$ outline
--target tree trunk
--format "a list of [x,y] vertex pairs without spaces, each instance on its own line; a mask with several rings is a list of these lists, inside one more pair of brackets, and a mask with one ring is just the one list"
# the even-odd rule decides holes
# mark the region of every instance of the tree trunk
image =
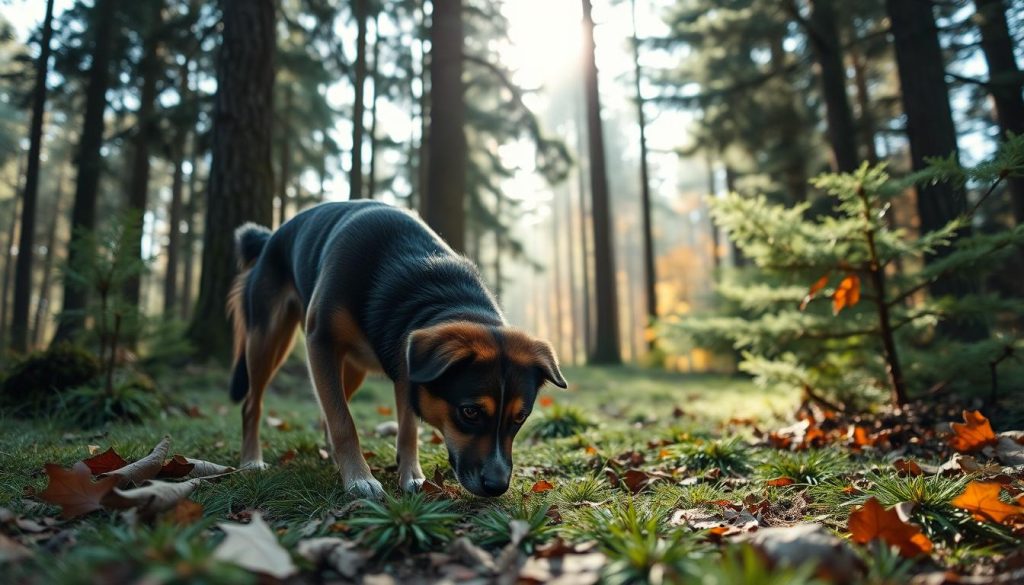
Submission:
[[[8,301],[12,280],[13,269],[17,259],[14,253],[17,236],[18,221],[21,199],[16,197],[12,201],[12,210],[8,227],[7,237],[5,241],[4,267],[2,275],[2,283],[0,283],[0,341],[6,341],[6,335],[8,331],[9,306]],[[21,175],[21,164],[19,160],[19,178]]]
[[[913,169],[917,171],[928,167],[927,158],[959,156],[945,76],[943,56],[931,3],[927,0],[887,0],[886,5],[890,20],[899,75],[903,107],[906,117]],[[948,182],[917,186],[917,204],[921,234],[940,229],[967,211],[966,194],[962,188]],[[938,279],[930,286],[930,291],[936,298],[950,295],[958,298],[977,290],[975,284],[963,279],[946,276]],[[977,324],[947,322],[940,326],[945,333],[964,340],[977,339],[986,335],[985,328]],[[947,247],[925,258],[927,263],[949,255],[951,248]],[[959,235],[966,235],[968,228]]]
[[430,70],[430,123],[427,153],[427,189],[422,202],[422,217],[456,252],[465,252],[465,207],[467,148],[464,130],[465,114],[462,51],[463,41],[462,0],[435,2],[430,30],[431,49]]
[[867,81],[867,67],[864,57],[856,47],[850,54],[856,89],[856,98],[860,115],[859,129],[866,159],[872,165],[878,164],[880,159],[875,142],[877,129],[872,108],[872,104]]
[[[354,91],[352,149],[351,156],[351,166],[349,175],[350,193],[350,199],[360,199],[364,197],[363,184],[363,166],[362,151],[365,128],[365,90],[367,74],[367,42],[368,0],[352,0],[351,4],[357,27]],[[435,4],[435,20],[437,7]]]
[[596,314],[595,341],[589,357],[589,364],[621,364],[621,356],[617,298],[617,289],[609,190],[606,167],[597,69],[595,57],[594,25],[590,0],[582,0],[583,15],[584,71],[584,87],[586,103],[591,186],[593,205]]
[[[748,262],[744,254],[737,244],[735,240],[730,240],[730,244],[731,248],[734,268],[741,268],[746,266]],[[725,167],[725,176],[726,190],[729,194],[738,192],[736,186],[737,174],[733,167],[727,163]]]
[[[652,220],[652,208],[650,188],[648,157],[648,148],[646,136],[646,118],[644,109],[645,103],[641,88],[642,74],[636,16],[636,0],[631,0],[632,18],[632,42],[633,46],[635,94],[639,130],[641,207],[644,281],[645,305],[647,320],[644,328],[652,328],[657,319],[656,269]],[[656,345],[655,337],[646,335],[650,349]]]
[[[581,310],[582,316],[581,323],[582,327],[583,355],[588,359],[593,346],[592,341],[592,286],[590,266],[591,258],[591,241],[590,236],[593,231],[587,228],[592,226],[587,207],[585,161],[581,156],[578,164],[577,183],[579,210],[579,228],[581,252],[581,287],[582,305]],[[582,120],[577,120],[576,129],[578,149],[581,155],[584,147],[584,134],[583,129],[586,123]]]
[[194,256],[196,237],[197,214],[201,200],[198,176],[198,166],[200,158],[200,136],[198,130],[194,130],[192,137],[192,143],[190,157],[190,165],[191,171],[188,184],[189,197],[184,214],[186,233],[183,243],[183,271],[179,312],[180,318],[186,320],[191,317],[194,282],[195,263]]
[[[989,87],[995,106],[995,111],[1001,134],[1005,139],[1007,133],[1024,134],[1024,97],[1022,97],[1022,73],[1018,68],[1014,53],[1014,40],[1010,33],[1007,22],[1006,9],[1003,0],[975,0],[977,13],[975,17],[981,36],[981,46],[989,71]],[[1008,180],[1014,215],[1017,225],[1024,224],[1024,178],[1014,177]]]
[[279,135],[279,169],[280,175],[277,188],[278,210],[277,228],[283,225],[287,219],[288,187],[291,180],[291,162],[292,158],[291,145],[291,135],[292,131],[289,121],[293,106],[293,92],[291,87],[285,87],[285,104],[280,118],[283,122]]
[[[158,138],[159,126],[156,114],[157,80],[164,73],[160,59],[160,29],[164,0],[150,0],[144,51],[140,67],[141,82],[139,104],[136,116],[137,131],[132,143],[133,153],[132,166],[130,178],[128,208],[137,237],[128,252],[135,257],[142,257],[142,240],[144,236],[144,216],[146,211],[151,170],[150,147]],[[138,307],[141,312],[146,309],[140,305],[141,295],[141,275],[135,274],[125,284],[125,299],[130,306]],[[133,336],[126,336],[129,345],[134,345]]]
[[[708,214],[708,222],[712,246],[712,264],[715,274],[716,279],[721,268],[721,257],[720,253],[721,239],[718,227],[709,211]],[[714,163],[710,152],[707,152],[705,158],[708,181],[708,198],[715,198],[716,194],[716,185]]]
[[[120,0],[96,0],[93,9],[95,16],[96,30],[92,50],[84,116],[78,155],[78,171],[67,260],[68,266],[76,266],[81,260],[78,256],[79,240],[85,232],[94,230],[99,182],[102,171],[103,161],[101,150],[104,138],[106,101],[106,94],[109,84],[109,67]],[[54,337],[54,342],[68,340],[85,326],[84,314],[89,292],[73,279],[65,279],[61,320]]]
[[375,37],[373,51],[373,69],[371,78],[373,89],[373,94],[370,114],[371,118],[370,135],[370,156],[367,183],[366,197],[371,199],[375,197],[377,188],[376,171],[379,142],[377,135],[378,121],[378,105],[380,90],[380,67],[379,56],[381,43],[379,21],[379,12],[374,16],[374,31]]
[[207,208],[204,233],[200,290],[188,336],[198,356],[227,359],[230,355],[232,332],[223,306],[236,271],[233,229],[249,220],[266,226],[272,222],[274,182],[271,161],[271,128],[273,120],[273,89],[275,73],[276,33],[275,1],[271,0],[222,0],[223,41],[217,60],[217,93],[214,100],[212,158],[207,195]]
[[568,283],[569,321],[570,328],[569,332],[570,348],[569,361],[570,365],[576,365],[578,357],[577,310],[578,289],[575,265],[576,254],[574,240],[572,193],[568,186],[564,186],[565,210],[564,225],[568,227],[568,232],[566,236],[566,242],[567,248],[566,252]]
[[831,165],[834,172],[853,172],[859,165],[856,141],[856,130],[846,89],[846,75],[839,32],[837,27],[834,0],[812,0],[808,28],[808,37],[819,66],[821,87],[826,111],[827,133],[832,152]]
[[188,137],[188,127],[185,126],[178,130],[173,147],[173,168],[171,195],[168,217],[168,224],[167,263],[164,282],[163,309],[164,319],[171,318],[176,314],[178,305],[178,268],[180,263],[181,233],[180,225],[182,220],[183,210],[184,170],[185,145]]
[[43,125],[47,92],[46,80],[49,68],[54,0],[49,0],[46,6],[40,46],[40,54],[36,67],[36,78],[32,96],[32,116],[30,128],[30,142],[22,207],[19,252],[16,264],[11,332],[11,348],[16,352],[24,352],[28,349],[29,319],[32,283],[32,269],[34,250],[35,225]]
[[62,206],[64,183],[64,165],[59,163],[61,168],[58,172],[56,193],[51,216],[47,232],[46,251],[42,268],[42,275],[32,330],[32,344],[39,347],[43,342],[43,334],[48,320],[46,316],[49,311],[49,297],[51,286],[57,236],[59,225],[59,220],[62,215]]

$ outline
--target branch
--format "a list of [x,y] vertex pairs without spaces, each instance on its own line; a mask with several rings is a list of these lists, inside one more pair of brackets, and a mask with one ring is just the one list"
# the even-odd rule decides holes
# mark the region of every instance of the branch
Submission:
[[990,89],[990,83],[986,81],[964,76],[946,71],[945,75],[950,78],[961,83],[977,85],[986,89]]

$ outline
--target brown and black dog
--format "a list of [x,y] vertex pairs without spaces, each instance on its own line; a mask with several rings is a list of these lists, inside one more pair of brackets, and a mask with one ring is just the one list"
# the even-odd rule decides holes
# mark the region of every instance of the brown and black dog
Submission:
[[538,391],[545,381],[566,388],[552,346],[508,325],[472,263],[457,254],[413,214],[376,201],[323,204],[299,214],[275,231],[247,223],[235,232],[241,271],[227,301],[235,326],[235,366],[230,393],[235,400],[243,400],[242,466],[263,466],[259,434],[264,390],[290,351],[297,327],[304,327],[309,368],[344,487],[362,496],[380,497],[384,491],[364,460],[348,401],[369,372],[382,372],[393,381],[398,422],[397,457],[400,488],[415,492],[424,480],[418,458],[418,421],[420,417],[443,433],[451,464],[461,484],[473,494],[498,497],[508,489],[512,466],[512,441],[531,412]]

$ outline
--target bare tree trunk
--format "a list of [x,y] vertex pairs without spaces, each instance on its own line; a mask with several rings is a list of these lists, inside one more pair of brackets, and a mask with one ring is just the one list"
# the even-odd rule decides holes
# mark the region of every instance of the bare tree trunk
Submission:
[[584,81],[587,115],[591,187],[593,203],[596,315],[595,342],[588,361],[593,364],[621,364],[621,356],[617,298],[617,289],[609,191],[606,168],[597,68],[595,58],[594,26],[590,0],[582,0],[583,16],[584,70]]
[[[69,243],[68,264],[74,267],[78,261],[78,241],[84,231],[92,231],[95,227],[96,207],[99,182],[102,171],[103,161],[101,150],[104,138],[106,99],[106,94],[109,84],[109,66],[120,0],[97,0],[92,10],[96,17],[95,43],[92,50],[83,126],[78,155],[78,172],[72,217],[71,236]],[[54,337],[54,342],[68,340],[84,326],[84,313],[88,292],[73,279],[65,279],[61,320]]]
[[46,251],[42,268],[42,275],[32,330],[32,344],[37,347],[43,343],[43,335],[47,321],[46,315],[49,311],[49,297],[52,284],[52,277],[54,260],[56,256],[55,251],[59,226],[59,220],[62,215],[62,207],[64,184],[64,165],[59,163],[59,169],[57,179],[57,185],[50,222],[47,230]]
[[273,219],[274,180],[271,162],[271,154],[276,43],[275,0],[222,0],[223,40],[218,58],[217,91],[214,102],[212,160],[207,197],[200,290],[188,336],[198,357],[229,358],[232,332],[223,307],[235,273],[233,229],[248,220],[267,226]]
[[[721,258],[720,253],[721,239],[718,227],[709,213],[708,216],[708,222],[713,249],[712,252],[712,260],[713,268],[717,274],[721,268]],[[705,158],[708,180],[708,197],[713,199],[716,195],[716,185],[714,163],[710,153],[711,152],[707,152]]]
[[[14,253],[17,236],[18,223],[21,199],[14,197],[12,205],[12,211],[8,228],[8,234],[5,242],[6,246],[3,257],[5,261],[2,277],[3,281],[0,287],[0,341],[4,341],[8,330],[9,307],[8,302],[10,295],[14,265],[18,259]],[[19,179],[21,175],[21,164],[19,160]]]
[[[1006,7],[1003,0],[975,0],[977,13],[975,17],[981,36],[981,46],[989,71],[989,81],[988,86],[993,98],[997,120],[1003,137],[1010,133],[1017,135],[1024,134],[1024,97],[1022,97],[1023,74],[1018,67],[1014,52],[1014,40],[1007,25]],[[1011,177],[1008,181],[1014,215],[1017,225],[1024,224],[1024,177]]]
[[821,87],[825,105],[828,137],[832,152],[832,170],[840,172],[853,172],[859,165],[856,142],[856,131],[846,89],[846,75],[833,0],[812,0],[807,33],[819,66]]
[[183,243],[183,272],[179,312],[180,318],[186,320],[191,318],[194,283],[195,261],[194,257],[196,238],[197,215],[201,201],[198,176],[198,166],[200,158],[200,136],[198,130],[193,132],[190,159],[191,172],[189,177],[188,188],[189,196],[184,215],[186,233]]
[[49,0],[46,5],[40,45],[40,54],[36,67],[36,78],[32,96],[32,117],[30,127],[30,143],[22,207],[19,252],[16,265],[11,333],[11,348],[16,352],[24,352],[28,349],[29,317],[31,296],[35,227],[43,125],[47,92],[46,80],[51,52],[52,27],[54,0]]
[[278,217],[277,226],[279,227],[287,221],[288,187],[291,180],[291,162],[292,158],[291,145],[291,129],[288,118],[293,108],[293,92],[291,86],[286,86],[284,96],[285,102],[281,118],[284,122],[279,132],[279,168],[280,176],[277,188],[278,210]]
[[[956,136],[945,78],[944,62],[931,2],[924,0],[887,0],[886,5],[890,20],[899,75],[903,107],[907,120],[907,131],[914,171],[928,167],[927,159],[958,156]],[[962,188],[947,182],[917,186],[917,205],[921,233],[936,231],[967,211],[966,194]],[[949,276],[937,278],[930,288],[932,295],[938,298],[950,295],[957,298],[976,291],[975,283]],[[957,323],[946,321],[939,326],[945,333],[963,340],[978,339],[988,334],[980,323]],[[941,259],[951,252],[951,248],[945,248],[925,258],[928,263]],[[961,231],[960,236],[969,234],[969,228]]]
[[[634,72],[635,94],[639,130],[640,152],[640,174],[643,259],[645,304],[647,320],[646,327],[652,327],[658,318],[657,310],[656,272],[652,217],[652,204],[651,200],[646,129],[645,101],[642,92],[642,69],[640,63],[640,44],[637,31],[636,8],[636,0],[631,0],[632,18],[632,39],[635,68]],[[648,346],[652,348],[657,344],[655,338],[651,335],[648,339]]]
[[[581,158],[577,175],[577,187],[579,198],[579,228],[581,251],[582,308],[583,355],[588,359],[592,348],[592,310],[591,305],[592,289],[590,265],[591,259],[590,234],[593,233],[587,228],[592,226],[588,210],[585,183],[584,163]],[[583,142],[583,123],[578,123],[576,127],[579,147],[582,154]]]
[[427,190],[423,199],[421,213],[425,221],[458,253],[465,252],[465,208],[467,148],[464,130],[465,114],[462,52],[463,44],[462,0],[450,0],[434,3],[430,30],[431,48],[430,73],[430,127],[428,141]]
[[861,140],[865,148],[866,160],[872,165],[878,164],[880,159],[875,142],[877,129],[871,105],[871,97],[869,91],[867,79],[867,65],[862,54],[858,48],[854,48],[850,53],[856,91],[856,98],[860,115],[860,128]]
[[562,265],[560,237],[564,225],[558,207],[557,197],[552,202],[552,214],[550,219],[551,227],[551,249],[553,260],[551,278],[554,302],[554,333],[552,341],[557,349],[559,355],[566,355],[564,330],[565,316],[563,309],[563,302],[566,297],[562,279],[563,270]]
[[[354,91],[352,149],[351,156],[351,166],[349,175],[350,193],[350,199],[360,199],[364,197],[363,184],[363,165],[362,152],[365,130],[365,90],[367,74],[367,42],[368,0],[352,0],[351,4],[357,27]],[[437,8],[435,4],[435,19]]]
[[[128,208],[138,237],[132,244],[131,255],[141,258],[144,233],[144,217],[147,206],[151,167],[150,147],[155,141],[160,128],[156,117],[157,81],[163,72],[160,56],[160,41],[163,0],[149,0],[148,27],[146,33],[144,53],[140,66],[141,82],[139,107],[136,116],[137,129],[133,142],[133,157],[129,188]],[[134,275],[127,280],[125,288],[126,302],[141,309],[141,275]],[[129,346],[133,346],[136,340],[130,335],[125,337]]]
[[164,318],[169,318],[175,315],[178,307],[178,270],[180,262],[181,234],[180,226],[183,213],[184,169],[185,145],[187,141],[188,126],[178,130],[173,147],[173,168],[171,195],[168,217],[168,225],[167,263],[164,282],[163,307]]
[[378,106],[380,90],[380,67],[379,56],[381,43],[379,21],[379,12],[374,17],[374,33],[375,37],[373,49],[373,66],[372,77],[373,95],[371,104],[370,151],[367,191],[367,198],[374,199],[377,190],[376,171],[379,140],[377,135],[378,121]]
[[570,364],[576,365],[578,358],[578,333],[577,308],[576,301],[578,297],[578,288],[575,262],[576,254],[572,227],[574,218],[571,191],[567,185],[564,189],[565,199],[565,211],[564,224],[569,228],[566,236],[569,314]]

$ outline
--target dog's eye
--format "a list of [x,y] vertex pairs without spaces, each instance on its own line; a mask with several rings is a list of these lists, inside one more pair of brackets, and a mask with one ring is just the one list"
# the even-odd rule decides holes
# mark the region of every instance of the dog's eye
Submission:
[[517,413],[513,420],[514,424],[523,424],[526,420],[529,414],[529,413],[524,411]]
[[475,421],[480,417],[481,411],[479,407],[471,405],[467,405],[460,408],[460,413],[466,420]]

